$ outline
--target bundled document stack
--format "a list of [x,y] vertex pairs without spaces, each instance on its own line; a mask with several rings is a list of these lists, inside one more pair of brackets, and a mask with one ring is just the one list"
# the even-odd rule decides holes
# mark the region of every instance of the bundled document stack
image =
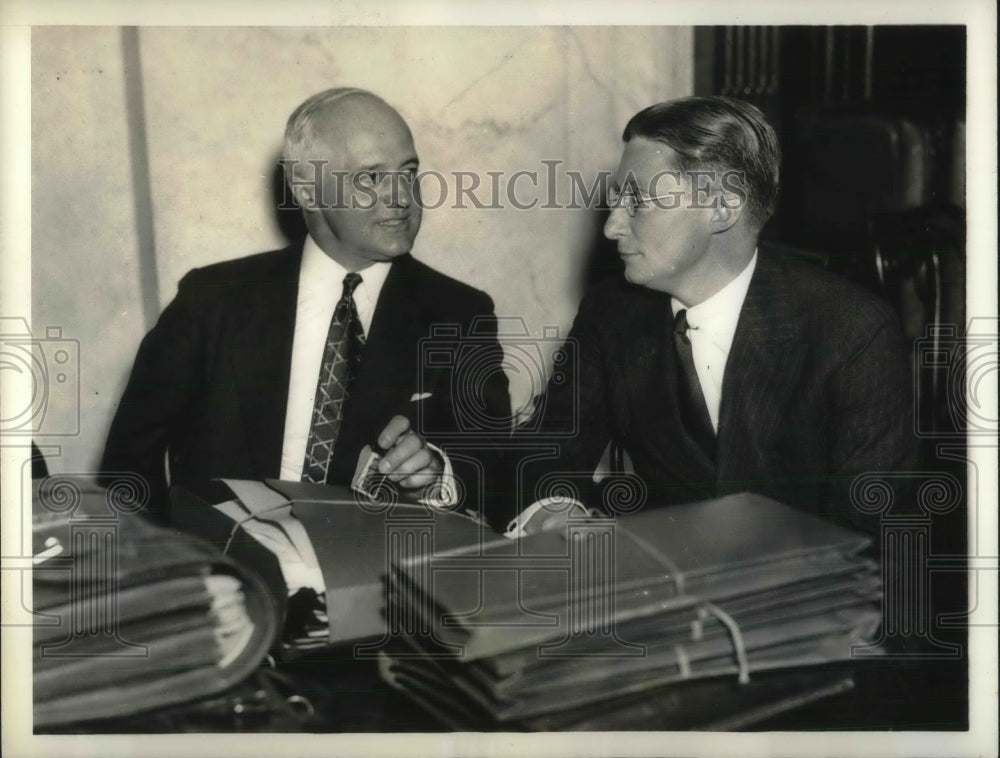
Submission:
[[172,490],[171,522],[180,529],[204,537],[228,556],[260,573],[278,604],[281,630],[279,654],[288,660],[323,647],[380,638],[385,635],[385,576],[394,537],[416,531],[433,541],[427,545],[444,549],[459,545],[478,544],[483,527],[464,516],[413,502],[374,503],[346,487],[274,480],[216,480],[196,493],[179,488]]
[[34,724],[36,729],[125,716],[213,695],[241,682],[260,665],[276,636],[278,611],[263,581],[201,540],[148,523],[116,499],[115,493],[81,481],[58,476],[36,482],[33,510],[33,664]]
[[390,629],[395,641],[382,655],[383,677],[456,729],[622,729],[741,728],[773,714],[852,687],[848,663],[856,646],[871,646],[881,622],[879,565],[862,555],[870,539],[757,495],[743,494],[682,506],[650,510],[616,519],[570,519],[564,529],[443,552],[430,552],[395,562],[390,577]]
[[222,552],[246,565],[255,567],[265,579],[282,611],[281,650],[287,653],[291,651],[306,652],[328,644],[329,623],[326,613],[324,580],[317,555],[301,521],[292,512],[292,503],[279,492],[258,481],[226,480],[212,482],[205,493],[212,502],[207,502],[185,490],[173,490],[172,495],[171,521],[178,527],[210,539]]

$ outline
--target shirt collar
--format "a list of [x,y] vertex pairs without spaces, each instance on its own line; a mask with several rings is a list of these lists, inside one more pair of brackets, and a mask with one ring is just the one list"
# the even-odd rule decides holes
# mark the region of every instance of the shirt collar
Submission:
[[[687,308],[687,321],[694,329],[707,323],[720,319],[732,321],[733,329],[746,296],[752,276],[756,266],[758,256],[756,248],[753,256],[742,272],[712,296],[698,304]],[[674,315],[687,306],[672,296],[671,307]]]
[[[300,281],[300,288],[307,288],[313,292],[329,293],[333,298],[339,298],[342,291],[343,281],[349,271],[323,251],[311,236],[307,236],[303,248]],[[362,282],[355,291],[360,296],[362,290],[377,294],[389,273],[392,262],[378,261],[357,272],[362,276]]]

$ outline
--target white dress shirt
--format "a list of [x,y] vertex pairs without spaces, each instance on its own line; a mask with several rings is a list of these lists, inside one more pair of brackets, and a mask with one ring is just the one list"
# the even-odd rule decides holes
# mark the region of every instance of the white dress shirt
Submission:
[[[328,330],[336,305],[343,293],[343,280],[349,272],[324,252],[309,235],[305,242],[300,267],[291,363],[279,479],[300,482],[312,418],[317,386]],[[368,336],[380,292],[392,266],[390,262],[375,262],[358,272],[363,278],[352,294],[363,333]],[[453,476],[452,464],[444,451],[425,440],[426,446],[439,455],[443,464],[441,483],[423,502],[439,507],[450,506],[456,501],[457,493],[451,483]]]
[[742,272],[724,287],[706,300],[690,308],[675,298],[671,298],[671,307],[675,316],[682,309],[687,309],[687,320],[690,328],[688,334],[691,344],[693,360],[713,427],[717,431],[724,373],[740,314],[757,261],[757,251]]
[[[327,336],[333,313],[343,291],[343,281],[348,271],[324,252],[311,237],[306,237],[299,274],[295,323],[281,462],[280,479],[300,482],[314,407],[315,395]],[[353,294],[359,319],[365,336],[369,332],[379,294],[391,267],[389,262],[377,262],[358,272],[363,277]]]

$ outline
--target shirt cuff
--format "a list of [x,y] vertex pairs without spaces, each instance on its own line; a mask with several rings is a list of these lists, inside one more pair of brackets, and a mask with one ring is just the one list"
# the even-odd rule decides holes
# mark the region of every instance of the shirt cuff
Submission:
[[426,495],[418,501],[422,504],[437,508],[452,508],[458,503],[458,495],[452,465],[446,453],[440,448],[429,442],[425,442],[426,446],[440,457],[443,463],[443,469],[437,483],[429,485],[425,490]]
[[568,517],[572,514],[577,513],[584,516],[589,515],[587,508],[576,499],[564,497],[550,497],[534,502],[516,517],[510,521],[504,534],[506,538],[515,539],[564,525]]

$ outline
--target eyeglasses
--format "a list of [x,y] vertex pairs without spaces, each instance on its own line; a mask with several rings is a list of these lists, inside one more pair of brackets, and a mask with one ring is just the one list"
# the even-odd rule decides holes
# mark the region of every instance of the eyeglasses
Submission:
[[624,209],[629,217],[635,218],[638,208],[645,208],[647,203],[657,200],[669,198],[676,198],[676,193],[657,196],[645,197],[630,191],[619,193],[609,187],[608,194],[608,207],[612,210],[620,207]]

